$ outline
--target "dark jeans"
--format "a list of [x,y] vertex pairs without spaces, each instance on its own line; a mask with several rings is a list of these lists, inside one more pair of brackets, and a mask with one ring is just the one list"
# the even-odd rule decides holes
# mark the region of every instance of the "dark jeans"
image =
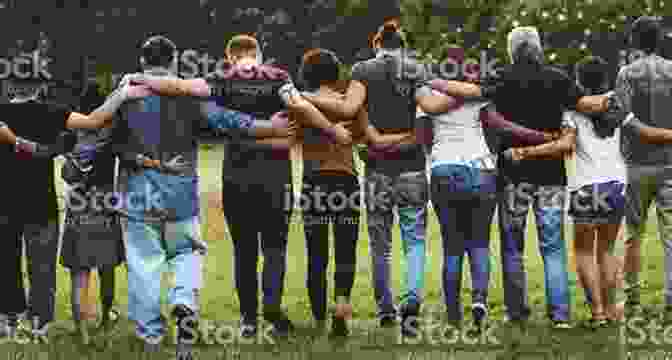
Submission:
[[500,193],[499,209],[498,213],[499,217],[505,304],[510,320],[526,320],[530,315],[531,310],[528,303],[527,279],[524,261],[525,238],[528,213],[531,206],[534,212],[537,228],[539,248],[544,264],[545,288],[548,318],[557,321],[568,321],[570,317],[570,301],[569,282],[567,270],[567,252],[564,234],[565,212],[565,186],[553,185],[546,186],[527,184],[504,184],[504,189]]
[[444,253],[443,268],[443,288],[445,302],[449,319],[453,321],[462,321],[461,289],[464,254],[469,254],[472,282],[472,302],[487,305],[487,301],[490,278],[490,227],[496,206],[496,178],[494,172],[488,172],[475,168],[459,165],[442,165],[432,169],[431,186],[433,204],[440,222]]
[[[39,320],[39,325],[54,321],[54,306],[56,286],[56,270],[59,230],[59,224],[58,220],[45,221],[44,223],[25,223],[22,219],[9,217],[0,217],[0,233],[4,239],[0,243],[0,272],[4,291],[4,295],[0,304],[0,313],[11,315],[16,315],[29,310],[28,317],[31,321]],[[29,307],[26,297],[22,267],[23,244],[25,244],[28,264],[28,271],[30,286]]]
[[[359,232],[360,207],[360,188],[358,179],[354,176],[345,173],[342,175],[328,174],[321,174],[305,178],[302,194],[302,206],[304,217],[304,228],[308,258],[307,286],[313,315],[316,320],[325,320],[327,309],[327,267],[329,263],[329,223],[333,224],[335,261],[334,284],[334,297],[350,298],[354,282],[356,270],[356,255]],[[324,194],[321,201],[315,201],[318,193]]]
[[257,268],[260,246],[264,259],[262,279],[264,309],[279,310],[282,300],[286,267],[286,252],[288,231],[292,208],[291,191],[291,180],[269,184],[245,184],[223,181],[223,204],[224,214],[233,241],[234,249],[235,282],[240,302],[241,314],[246,319],[256,319],[258,312],[258,277]]

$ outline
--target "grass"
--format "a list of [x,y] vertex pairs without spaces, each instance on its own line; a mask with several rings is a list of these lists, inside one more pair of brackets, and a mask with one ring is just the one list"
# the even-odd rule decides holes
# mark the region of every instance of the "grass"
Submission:
[[[203,149],[201,153],[202,199],[206,211],[203,222],[203,233],[210,246],[210,252],[205,264],[205,285],[201,297],[204,319],[229,324],[237,323],[239,306],[233,282],[232,248],[221,212],[217,206],[220,197],[221,151],[217,146]],[[609,356],[607,352],[615,348],[614,335],[591,333],[581,329],[575,329],[558,338],[549,334],[544,323],[545,301],[543,278],[543,264],[539,255],[533,219],[531,217],[526,247],[526,266],[528,270],[529,300],[534,312],[533,330],[528,338],[528,345],[533,349],[575,350],[575,354],[568,358],[582,358],[583,348],[588,345],[588,354],[594,352]],[[382,330],[374,330],[375,307],[371,285],[371,263],[368,253],[368,237],[364,218],[360,230],[357,274],[352,299],[355,310],[356,328],[347,345],[336,346],[332,343],[313,342],[310,336],[299,335],[292,346],[300,343],[312,352],[324,352],[325,356],[352,356],[355,347],[371,342],[372,336],[386,344],[396,341],[396,329],[393,334]],[[69,305],[69,281],[67,272],[60,266],[58,270],[56,323],[50,336],[51,345],[38,347],[4,345],[8,354],[38,349],[44,353],[48,347],[55,349],[56,353],[69,353],[76,357],[127,358],[134,342],[132,324],[123,318],[119,331],[104,342],[99,338],[93,347],[79,348],[68,334],[72,327]],[[290,317],[305,333],[310,327],[310,312],[305,284],[306,268],[305,246],[302,225],[299,221],[291,224],[289,241],[286,283],[284,301]],[[441,279],[441,249],[439,227],[436,218],[432,213],[427,230],[428,252],[425,314],[442,314]],[[658,306],[663,298],[663,251],[657,237],[655,216],[652,216],[647,231],[647,240],[644,250],[646,287],[643,294],[645,303]],[[503,297],[497,226],[495,222],[492,226],[493,241],[491,245],[493,270],[490,298],[493,319],[503,318]],[[117,300],[122,313],[126,313],[127,302],[126,269],[120,266],[117,270]],[[588,316],[580,304],[584,301],[582,291],[578,289],[574,293],[574,319],[580,319]],[[213,346],[201,348],[212,358],[228,358],[231,347]],[[477,348],[473,347],[457,354],[459,359],[488,358],[484,352],[468,352]],[[400,264],[399,231],[395,228],[393,264]],[[470,281],[466,270],[462,297],[467,306],[470,301]],[[390,357],[375,349],[366,350],[358,347],[358,356]],[[275,353],[276,357],[291,351],[281,346],[273,348],[254,348],[262,352]],[[399,268],[394,270],[393,283],[395,289],[400,288]],[[571,227],[567,226],[567,243],[571,244]],[[396,349],[397,354],[411,354],[408,349]],[[492,354],[506,354],[492,350]],[[509,331],[501,330],[503,337]],[[333,258],[330,268],[333,272]]]

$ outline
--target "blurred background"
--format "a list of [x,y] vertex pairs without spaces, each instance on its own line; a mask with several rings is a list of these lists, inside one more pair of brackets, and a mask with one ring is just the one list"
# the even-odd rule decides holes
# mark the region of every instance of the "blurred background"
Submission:
[[[605,57],[613,65],[614,73],[627,57],[626,34],[631,21],[641,14],[666,14],[672,10],[672,1],[634,0],[530,1],[508,0],[367,0],[194,0],[172,1],[148,0],[0,0],[0,19],[6,28],[0,35],[0,47],[8,57],[38,45],[44,55],[52,59],[49,68],[55,79],[50,89],[50,95],[65,103],[85,109],[111,90],[115,79],[121,74],[138,70],[138,46],[150,35],[163,34],[175,41],[181,51],[189,49],[220,59],[226,42],[236,32],[256,33],[263,45],[266,59],[285,66],[292,74],[296,71],[302,52],[311,47],[331,48],[347,64],[372,56],[368,40],[385,18],[399,16],[405,29],[409,43],[423,61],[436,63],[455,47],[465,49],[467,57],[479,57],[482,52],[506,62],[506,33],[516,25],[537,25],[542,32],[549,61],[568,68],[584,55],[595,54]],[[672,17],[663,20],[672,31]],[[671,46],[666,46],[665,54],[672,55]]]

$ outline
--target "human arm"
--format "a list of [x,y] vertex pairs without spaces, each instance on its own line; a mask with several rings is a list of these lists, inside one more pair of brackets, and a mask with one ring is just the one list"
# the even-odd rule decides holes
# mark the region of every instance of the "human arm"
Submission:
[[295,123],[286,122],[283,124],[279,121],[283,116],[286,117],[286,112],[274,114],[272,118],[267,120],[254,117],[253,115],[229,109],[216,104],[215,102],[209,101],[201,103],[201,111],[207,120],[208,126],[219,134],[223,134],[232,129],[239,130],[247,135],[258,138],[279,137],[286,137],[292,135],[296,130]]
[[672,130],[668,129],[660,128],[649,126],[643,123],[632,113],[629,113],[622,125],[624,128],[628,128],[634,131],[638,135],[642,142],[650,144],[657,144],[661,145],[666,144],[672,144]]
[[169,77],[138,73],[126,75],[122,80],[122,84],[126,82],[132,85],[143,85],[148,87],[154,93],[164,96],[182,96],[206,98],[212,96],[212,89],[205,79],[201,78],[189,79],[171,78]]
[[436,114],[445,113],[458,108],[463,105],[464,101],[460,98],[446,95],[440,92],[433,93],[430,85],[424,85],[416,90],[416,102],[423,112],[430,114]]
[[512,140],[517,145],[539,145],[556,139],[556,136],[552,134],[527,128],[523,126],[514,123],[508,120],[498,112],[493,104],[488,104],[481,112],[480,117],[481,121],[485,127],[493,129],[498,133],[506,136]]
[[312,104],[321,110],[345,118],[353,118],[357,116],[358,112],[364,105],[367,95],[367,89],[363,82],[354,79],[350,81],[344,97],[340,98],[329,96],[323,96],[316,94],[303,92],[302,96]]
[[478,98],[486,96],[482,90],[481,86],[471,83],[454,80],[434,79],[429,83],[432,89],[436,90],[446,95],[462,98]]
[[506,151],[504,155],[514,161],[548,158],[562,158],[566,155],[573,153],[576,145],[576,137],[577,131],[575,126],[566,126],[562,128],[558,139],[556,140],[539,145],[533,146],[511,148]]
[[119,108],[128,100],[139,99],[153,94],[148,87],[140,85],[131,85],[128,83],[121,83],[106,99],[104,103],[88,115],[76,112],[68,112],[65,125],[66,129],[97,129],[110,126]]

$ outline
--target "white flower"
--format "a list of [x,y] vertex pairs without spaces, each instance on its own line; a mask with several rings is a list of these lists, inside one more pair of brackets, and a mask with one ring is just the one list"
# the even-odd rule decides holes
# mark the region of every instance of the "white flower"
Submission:
[[541,15],[543,18],[547,18],[549,17],[549,13],[547,11],[543,11]]
[[553,61],[557,58],[557,54],[555,53],[553,53],[549,55],[549,59],[552,61]]
[[559,21],[563,21],[567,20],[567,18],[564,14],[560,13],[562,14],[558,14],[557,18]]
[[615,30],[616,29],[616,25],[612,23],[609,27],[611,30]]
[[585,43],[583,43],[580,45],[580,49],[582,50],[586,50],[587,46]]
[[527,12],[526,10],[522,10],[520,13],[520,15],[524,17],[527,16]]
[[592,33],[593,32],[589,29],[585,29],[584,31],[584,35],[586,36],[590,36]]
[[513,26],[516,27],[520,26],[520,23],[516,20],[515,19],[512,23]]
[[581,11],[580,10],[577,14],[578,19],[583,19],[583,12]]

